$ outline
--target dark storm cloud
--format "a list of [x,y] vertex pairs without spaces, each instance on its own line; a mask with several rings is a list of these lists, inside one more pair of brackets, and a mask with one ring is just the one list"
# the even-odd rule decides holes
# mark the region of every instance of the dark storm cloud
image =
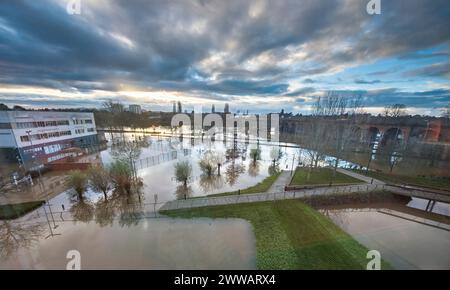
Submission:
[[[20,85],[41,86],[67,91],[89,92],[95,90],[118,92],[121,83],[142,88],[196,92],[214,100],[226,100],[227,94],[231,98],[241,95],[259,96],[280,95],[296,97],[311,91],[289,91],[288,82],[299,77],[306,83],[313,83],[311,76],[332,72],[337,68],[372,62],[386,57],[411,58],[420,50],[450,43],[450,32],[448,27],[450,16],[449,0],[408,0],[382,1],[382,15],[370,16],[366,13],[366,1],[358,1],[312,0],[253,1],[231,0],[193,1],[140,0],[82,1],[82,15],[68,15],[65,10],[66,1],[58,1],[5,0],[0,3],[0,83]],[[432,66],[410,73],[415,75],[448,76],[448,62],[440,67]],[[378,80],[367,80],[362,76],[355,84],[376,84]],[[448,51],[429,53],[445,58]],[[376,100],[385,100],[384,96],[369,96]]]
[[407,92],[401,91],[395,88],[389,88],[391,89],[375,90],[339,90],[335,92],[345,95],[352,96],[358,95],[362,96],[364,105],[368,107],[376,107],[394,104],[404,104],[408,107],[437,108],[446,106],[450,101],[450,90],[444,89],[423,91],[421,92]]

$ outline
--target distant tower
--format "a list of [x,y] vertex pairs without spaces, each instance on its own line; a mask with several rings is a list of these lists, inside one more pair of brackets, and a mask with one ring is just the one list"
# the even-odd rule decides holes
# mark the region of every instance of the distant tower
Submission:
[[176,102],[173,102],[173,113],[176,113]]
[[178,113],[182,113],[182,105],[180,101],[178,101]]
[[227,103],[225,103],[224,109],[224,113],[230,113],[229,108],[229,104]]
[[215,113],[215,106],[213,103],[211,110],[212,113]]

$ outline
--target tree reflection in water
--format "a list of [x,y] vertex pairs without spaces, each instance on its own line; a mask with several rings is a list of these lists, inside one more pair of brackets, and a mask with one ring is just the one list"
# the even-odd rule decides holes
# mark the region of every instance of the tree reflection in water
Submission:
[[21,223],[10,221],[1,221],[0,226],[0,259],[5,259],[14,253],[21,248],[29,248],[33,246],[45,233],[45,229],[44,224],[40,223]]
[[119,194],[114,201],[116,206],[117,213],[119,218],[119,226],[127,226],[136,225],[139,221],[144,215],[144,209],[142,199],[140,194],[131,194],[127,195]]
[[224,180],[222,176],[214,175],[208,176],[204,174],[203,173],[200,177],[199,184],[202,189],[204,193],[209,193],[224,186]]
[[99,225],[103,227],[104,226],[112,225],[115,218],[118,218],[119,225],[124,226],[128,226],[139,223],[137,222],[144,214],[144,210],[143,195],[140,187],[137,187],[132,190],[134,192],[129,194],[118,191],[114,191],[112,195],[107,199],[101,198],[96,202],[85,200],[77,201],[79,200],[72,200],[72,205],[69,211],[75,221],[88,222],[93,220]]
[[226,182],[231,186],[233,186],[237,181],[239,177],[245,170],[244,166],[241,164],[237,164],[234,162],[232,162],[226,169],[225,173],[226,177]]
[[193,193],[193,191],[191,187],[190,186],[178,185],[176,189],[176,198],[179,199],[186,199],[192,197]]
[[248,174],[253,177],[254,177],[258,176],[260,169],[260,162],[258,161],[254,161],[256,162],[251,162],[249,163]]
[[101,199],[96,203],[95,214],[95,219],[98,225],[102,227],[110,225],[112,225],[114,220],[115,215],[115,211],[114,204],[112,201]]
[[71,213],[73,218],[75,221],[88,222],[92,220],[94,216],[95,211],[95,207],[93,203],[87,200],[82,199],[73,203],[70,209],[70,213]]

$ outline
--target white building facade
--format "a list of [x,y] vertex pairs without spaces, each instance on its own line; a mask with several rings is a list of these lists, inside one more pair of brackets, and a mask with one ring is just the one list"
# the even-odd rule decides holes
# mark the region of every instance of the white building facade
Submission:
[[31,111],[0,111],[0,156],[1,162],[19,162],[28,169],[33,167],[37,164],[41,165],[72,156],[74,157],[85,148],[95,145],[99,142],[93,113],[75,112]]
[[140,105],[129,105],[129,111],[136,114],[140,114],[142,113],[142,109]]

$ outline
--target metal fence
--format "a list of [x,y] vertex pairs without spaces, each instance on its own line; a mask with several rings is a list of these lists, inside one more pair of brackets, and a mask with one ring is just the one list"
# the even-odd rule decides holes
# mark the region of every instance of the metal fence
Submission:
[[180,150],[175,150],[168,152],[161,153],[157,155],[151,156],[137,160],[134,164],[136,169],[140,170],[166,162],[174,160],[179,158],[180,157],[189,156],[191,153],[191,149],[185,149],[187,148]]

